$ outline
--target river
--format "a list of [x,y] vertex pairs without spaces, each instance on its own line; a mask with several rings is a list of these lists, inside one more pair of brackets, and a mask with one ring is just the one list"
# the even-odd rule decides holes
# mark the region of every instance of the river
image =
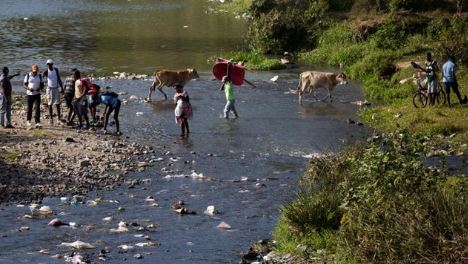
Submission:
[[[258,86],[254,89],[249,87],[235,88],[236,104],[241,118],[225,120],[221,115],[225,101],[217,81],[212,81],[206,58],[217,52],[234,48],[242,43],[241,35],[244,30],[242,23],[225,15],[205,14],[205,1],[41,1],[40,5],[33,1],[7,1],[12,11],[1,10],[1,23],[8,25],[2,29],[3,46],[2,61],[10,61],[13,69],[24,69],[33,61],[52,57],[65,68],[75,66],[102,73],[117,71],[146,73],[155,67],[182,68],[192,64],[201,70],[201,79],[187,85],[194,111],[190,138],[184,139],[178,138],[179,128],[174,124],[173,104],[155,93],[153,102],[132,101],[122,107],[121,114],[122,132],[131,139],[167,150],[167,155],[158,156],[162,160],[144,172],[128,174],[129,179],[144,179],[146,183],[129,190],[126,184],[114,191],[100,191],[86,197],[88,201],[100,196],[104,201],[96,206],[62,204],[59,198],[46,198],[43,203],[52,207],[62,220],[77,222],[79,226],[75,229],[66,227],[53,229],[47,226],[48,219],[22,219],[23,214],[30,212],[28,208],[9,205],[0,205],[0,263],[62,263],[65,261],[53,259],[49,255],[72,251],[56,246],[62,242],[85,241],[98,245],[97,250],[84,250],[96,263],[98,250],[107,249],[107,263],[238,263],[240,252],[247,250],[251,242],[269,237],[279,215],[281,205],[291,201],[298,190],[297,182],[309,158],[322,153],[341,149],[344,144],[365,136],[366,130],[359,126],[347,124],[346,119],[356,119],[356,107],[348,103],[362,98],[360,87],[355,82],[336,90],[334,103],[314,103],[307,100],[303,106],[298,105],[297,95],[291,94],[289,89],[296,86],[299,69],[279,72],[248,73],[248,78]],[[127,92],[123,99],[130,96],[145,97],[150,82],[142,80],[99,80],[100,85],[111,86],[118,92]],[[141,232],[134,230],[120,234],[111,234],[108,229],[116,227],[119,221],[135,222],[141,225],[152,223],[159,225],[155,232]],[[197,211],[196,215],[179,216],[171,210],[171,204],[182,199],[188,208]],[[38,43],[52,43],[44,31],[48,27],[53,29],[61,45],[42,47]],[[27,46],[23,38],[32,35],[32,21],[41,33],[33,45]],[[146,240],[137,234],[148,235],[151,239],[161,244],[157,247],[139,247],[134,245]],[[211,204],[221,213],[208,217],[202,212]],[[222,220],[233,227],[229,230],[220,230],[217,226]],[[37,16],[25,11],[32,3],[36,3]],[[144,199],[152,195],[159,207],[153,207]],[[124,253],[117,247],[124,244],[136,247]],[[151,23],[159,24],[159,34],[149,30]],[[21,226],[29,226],[31,231],[19,233],[15,231]],[[61,11],[56,12],[44,7],[43,2]],[[279,76],[277,84],[268,80],[275,75]],[[48,249],[51,254],[39,254],[39,249]],[[133,254],[142,254],[143,259],[135,260]],[[114,217],[110,222],[103,222],[103,217]],[[171,35],[172,31],[182,32],[177,36]],[[63,23],[66,28],[58,27],[57,22]],[[170,97],[174,92],[165,87]],[[49,17],[55,23],[45,23]],[[124,207],[125,211],[117,211],[118,207]]]

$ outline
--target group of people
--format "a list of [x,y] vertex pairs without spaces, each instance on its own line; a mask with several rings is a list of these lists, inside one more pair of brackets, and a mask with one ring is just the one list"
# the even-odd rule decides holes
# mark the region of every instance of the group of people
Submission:
[[[462,98],[461,93],[460,95],[456,74],[457,67],[452,56],[448,56],[447,61],[443,64],[442,69],[442,81],[444,85],[445,92],[447,96],[447,102],[449,107],[453,106],[451,105],[450,93],[452,89],[458,99],[460,104],[464,104],[468,103],[467,97]],[[439,91],[438,85],[439,81],[437,75],[440,70],[437,63],[433,58],[431,53],[427,53],[425,67],[422,67],[413,62],[412,65],[419,69],[426,74],[427,82],[427,90],[429,102],[429,105],[435,105],[436,95]]]
[[[110,115],[114,112],[114,118],[117,130],[116,133],[121,135],[118,116],[121,104],[117,93],[110,91],[100,91],[99,85],[93,84],[89,78],[83,78],[79,70],[75,68],[70,71],[70,74],[62,84],[62,82],[58,68],[54,67],[54,62],[50,59],[46,61],[47,69],[42,73],[40,73],[38,64],[33,64],[30,72],[25,75],[22,87],[26,90],[27,108],[26,124],[29,128],[33,127],[31,122],[34,109],[34,119],[36,128],[41,128],[41,93],[45,87],[45,79],[47,84],[46,91],[46,95],[49,114],[49,118],[50,125],[54,125],[54,105],[56,109],[56,114],[58,122],[80,129],[89,129],[92,125],[97,126],[100,122],[97,113],[97,107],[100,103],[105,106],[103,117],[103,132],[106,133]],[[2,127],[9,128],[13,128],[11,120],[12,94],[12,86],[10,80],[20,74],[9,76],[9,69],[4,66],[0,80],[0,123]],[[65,101],[68,111],[66,118],[62,118],[61,109],[61,100],[62,94]],[[79,125],[75,125],[74,120],[77,116]],[[88,109],[92,118],[91,123],[88,117]]]

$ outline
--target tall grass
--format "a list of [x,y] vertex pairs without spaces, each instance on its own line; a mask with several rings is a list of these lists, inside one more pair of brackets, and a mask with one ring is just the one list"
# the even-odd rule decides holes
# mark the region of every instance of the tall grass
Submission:
[[340,263],[461,263],[468,259],[468,251],[464,248],[467,242],[468,212],[466,188],[468,181],[464,176],[448,176],[443,172],[426,168],[420,158],[428,149],[419,143],[423,141],[431,142],[430,138],[425,139],[412,136],[403,131],[373,139],[369,144],[344,151],[337,155],[312,160],[306,173],[301,180],[303,190],[296,201],[283,208],[283,215],[275,231],[275,237],[278,241],[278,251],[288,251],[301,256],[310,257],[322,254],[325,259]]

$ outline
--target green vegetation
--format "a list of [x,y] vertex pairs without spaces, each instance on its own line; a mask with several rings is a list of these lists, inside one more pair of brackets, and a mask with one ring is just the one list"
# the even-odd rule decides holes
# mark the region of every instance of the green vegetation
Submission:
[[259,53],[242,51],[240,52],[230,52],[224,55],[223,56],[234,61],[246,61],[246,67],[251,70],[279,70],[287,68],[282,64],[278,58],[270,58],[267,56]]
[[277,251],[284,253],[292,253],[306,258],[319,257],[333,262],[346,263],[462,263],[467,256],[466,247],[466,237],[468,208],[466,204],[467,194],[465,190],[468,182],[465,176],[448,176],[442,171],[424,166],[420,157],[426,155],[434,139],[427,137],[414,137],[402,130],[396,133],[375,137],[366,145],[349,149],[338,155],[327,156],[311,160],[307,171],[301,180],[302,191],[294,202],[283,208],[283,215],[273,234],[278,243]]
[[13,161],[19,158],[19,152],[14,150],[7,150],[2,153],[0,153],[0,159],[8,161]]
[[[282,215],[273,234],[277,243],[275,250],[282,254],[291,253],[306,259],[320,258],[334,263],[463,263],[468,259],[467,242],[467,178],[460,172],[448,175],[445,165],[447,156],[453,159],[467,154],[468,126],[467,106],[460,105],[452,92],[451,97],[456,104],[451,108],[443,106],[414,109],[411,100],[416,88],[411,78],[416,71],[408,65],[410,61],[424,62],[426,52],[432,52],[441,67],[448,54],[454,55],[460,68],[458,78],[461,94],[468,94],[468,22],[463,12],[468,2],[460,0],[342,0],[253,0],[248,8],[250,16],[248,37],[250,48],[255,53],[250,61],[258,66],[267,56],[260,54],[278,54],[284,51],[299,51],[298,61],[305,64],[341,66],[350,78],[363,82],[364,96],[373,103],[373,107],[361,110],[360,116],[367,125],[385,134],[375,136],[365,144],[360,144],[337,154],[311,160],[307,172],[301,179],[301,190],[294,201],[283,207]],[[426,157],[438,156],[441,165],[429,167],[424,164]],[[247,52],[237,58],[248,57]]]

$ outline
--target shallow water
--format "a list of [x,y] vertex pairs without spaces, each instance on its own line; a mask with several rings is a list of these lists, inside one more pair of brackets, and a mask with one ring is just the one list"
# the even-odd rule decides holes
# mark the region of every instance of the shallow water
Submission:
[[[238,263],[240,251],[245,251],[253,241],[270,237],[278,216],[280,207],[292,199],[297,189],[297,180],[303,172],[308,158],[326,151],[337,151],[346,142],[353,141],[367,134],[364,128],[347,124],[346,118],[355,118],[356,107],[348,103],[361,97],[360,88],[355,84],[337,88],[334,104],[306,101],[304,106],[299,106],[296,95],[288,91],[296,86],[299,69],[278,73],[249,73],[248,78],[256,83],[258,88],[235,88],[236,106],[241,118],[226,120],[221,117],[225,101],[218,82],[210,80],[208,58],[241,45],[245,24],[224,14],[205,14],[207,2],[199,0],[174,1],[126,0],[115,1],[105,0],[60,0],[22,1],[4,0],[0,15],[0,63],[8,62],[12,72],[26,72],[32,63],[44,64],[46,58],[53,58],[60,69],[75,67],[100,75],[117,71],[149,73],[155,68],[183,68],[194,66],[203,72],[201,80],[191,82],[187,87],[194,110],[194,117],[190,124],[192,133],[188,139],[179,139],[179,128],[174,124],[173,104],[155,93],[151,104],[135,101],[121,107],[122,132],[134,140],[170,151],[170,155],[156,155],[164,160],[156,163],[145,172],[128,174],[128,178],[149,179],[146,184],[130,189],[125,185],[114,191],[99,191],[85,198],[101,197],[107,201],[92,207],[84,205],[63,205],[58,198],[45,199],[44,204],[50,205],[61,220],[77,222],[80,226],[76,229],[47,227],[50,218],[29,220],[21,217],[30,210],[26,207],[0,205],[0,263],[64,263],[49,256],[73,251],[56,246],[63,242],[83,241],[95,244],[97,250],[84,250],[95,262],[97,251],[106,247],[111,251],[106,254],[108,263],[136,262],[141,263]],[[122,100],[132,95],[145,97],[150,83],[146,81],[111,80],[98,82],[103,86],[112,86],[115,91],[129,93]],[[108,229],[117,227],[120,220],[145,224],[154,223],[160,226],[155,232],[131,232],[120,234],[111,234]],[[124,244],[132,245],[146,241],[133,235],[143,233],[162,245],[155,248],[138,248],[126,253],[119,253],[118,246]],[[197,215],[179,216],[171,210],[171,203],[184,199],[187,208],[196,211]],[[212,218],[202,213],[208,205],[213,205],[222,213]],[[231,225],[233,230],[225,231],[215,228],[222,220]],[[144,199],[153,195],[160,207],[152,207]],[[16,230],[22,226],[29,226],[32,230],[20,233]],[[267,81],[276,74],[280,76],[277,84]],[[37,251],[44,248],[51,250],[49,255],[42,255]],[[137,262],[132,256],[139,253],[145,257]],[[100,220],[108,216],[114,217],[110,224]],[[169,173],[160,172],[163,166],[174,171]],[[210,179],[192,178],[191,174],[205,176]],[[120,212],[116,209],[121,205],[127,210]],[[165,88],[171,98],[174,92]],[[119,200],[118,205],[107,200]],[[15,90],[20,89],[16,81]]]
[[[289,92],[296,82],[296,73],[281,73],[278,84],[267,82],[275,72],[248,76],[259,86],[255,89],[244,87],[235,89],[239,119],[222,119],[221,113],[225,102],[217,81],[210,81],[210,75],[202,75],[201,80],[191,82],[187,87],[194,109],[194,116],[190,124],[192,132],[188,139],[179,139],[179,128],[174,124],[173,107],[171,101],[162,101],[160,93],[156,95],[152,103],[131,102],[122,108],[122,132],[131,138],[155,147],[163,147],[172,154],[160,156],[165,159],[142,173],[130,174],[129,178],[151,179],[148,183],[132,189],[124,187],[115,191],[96,193],[106,200],[119,200],[119,204],[104,202],[95,207],[62,205],[58,198],[45,199],[44,204],[52,206],[62,220],[76,222],[82,226],[77,229],[47,227],[49,219],[39,220],[25,220],[20,217],[29,212],[29,208],[1,207],[0,263],[63,263],[63,260],[52,260],[49,255],[42,255],[36,252],[42,248],[50,249],[52,254],[71,251],[56,246],[62,242],[84,241],[98,244],[98,250],[108,246],[111,252],[106,254],[110,263],[134,262],[133,255],[139,253],[145,255],[138,263],[237,263],[240,252],[247,249],[251,242],[269,237],[279,214],[280,206],[291,200],[297,190],[297,182],[309,157],[325,151],[335,151],[343,146],[342,141],[352,141],[365,135],[365,128],[347,124],[346,118],[355,118],[355,107],[348,102],[360,99],[360,88],[354,84],[337,88],[334,104],[308,101],[303,106],[299,106],[296,95]],[[119,253],[118,245],[145,242],[143,238],[135,238],[136,231],[120,234],[111,234],[108,228],[115,228],[120,220],[142,224],[155,223],[161,226],[154,233],[142,232],[162,244],[156,248],[139,248],[127,253]],[[150,82],[113,80],[100,83],[112,86],[114,90],[128,92],[122,99],[135,95],[144,97]],[[196,211],[197,215],[179,216],[170,209],[172,202],[184,200],[187,208]],[[202,214],[208,205],[214,205],[222,214],[211,217]],[[226,232],[215,227],[223,220],[234,228]],[[143,199],[153,195],[160,207],[153,208]],[[13,231],[24,225],[32,227],[30,231],[22,233]],[[194,172],[210,178],[203,180],[191,177]],[[101,221],[106,215],[115,218],[109,224]],[[161,167],[167,167],[175,171],[170,173],[161,172]],[[126,208],[122,213],[117,211],[118,205]],[[94,250],[87,250],[95,261]],[[89,231],[85,231],[86,224],[94,227]],[[240,181],[242,177],[248,177],[248,181]],[[174,93],[168,89],[169,97]]]
[[210,69],[207,59],[240,46],[243,42],[242,37],[245,31],[245,22],[225,14],[205,14],[209,6],[206,0],[76,0],[33,0],[3,0],[0,12],[0,64],[10,66],[12,72],[29,70],[31,63],[37,63],[45,69],[45,61],[49,58],[55,59],[58,68],[65,71],[75,67],[87,73],[111,73],[115,71],[133,72],[150,74],[157,68],[181,68],[194,67],[200,70]]

